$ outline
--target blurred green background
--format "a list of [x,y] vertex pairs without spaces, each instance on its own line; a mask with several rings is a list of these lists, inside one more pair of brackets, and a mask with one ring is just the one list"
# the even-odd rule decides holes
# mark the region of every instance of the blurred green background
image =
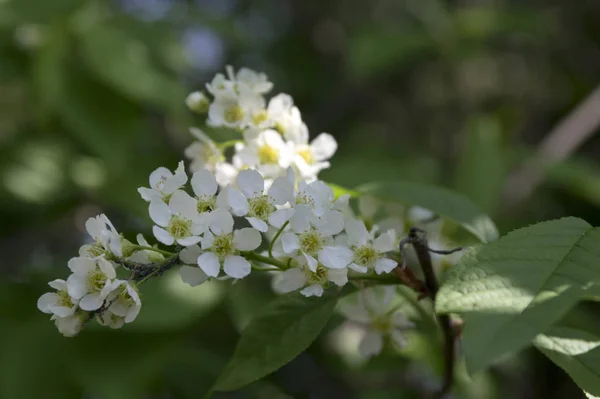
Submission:
[[[538,147],[557,124],[586,100],[600,82],[600,1],[529,0],[461,1],[421,0],[395,1],[240,0],[0,0],[0,391],[0,398],[201,398],[233,350],[239,331],[258,309],[273,297],[267,280],[252,278],[235,286],[213,282],[192,290],[173,274],[144,285],[142,314],[134,323],[117,332],[91,325],[76,339],[63,339],[36,306],[37,297],[47,290],[46,281],[67,275],[66,264],[85,240],[84,221],[103,211],[130,240],[139,232],[151,235],[146,205],[135,191],[158,165],[173,168],[192,139],[186,128],[200,123],[183,105],[186,94],[201,87],[227,64],[266,72],[275,84],[275,91],[292,94],[313,136],[325,130],[340,140],[333,167],[320,175],[324,180],[348,187],[375,180],[407,180],[443,185],[464,193],[491,215],[502,232],[542,220],[573,214],[597,225],[600,221],[600,139],[594,136],[600,114],[599,99],[575,116],[586,137],[577,148],[568,151],[565,161],[545,168],[534,191],[531,180],[513,178],[529,159],[549,160],[535,155]],[[439,361],[437,349],[415,336],[409,353],[384,355],[358,367],[334,350],[327,333],[312,348],[275,374],[239,392],[215,395],[224,398],[414,398],[422,387],[436,383]],[[490,372],[461,383],[456,398],[577,398],[584,397],[564,373],[531,349],[496,365]],[[576,130],[563,129],[554,143],[554,151],[566,149]],[[331,321],[330,331],[340,320]]]

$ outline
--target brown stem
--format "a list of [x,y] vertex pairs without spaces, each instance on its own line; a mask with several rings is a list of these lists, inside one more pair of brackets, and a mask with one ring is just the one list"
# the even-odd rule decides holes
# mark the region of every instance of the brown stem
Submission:
[[[439,283],[434,271],[425,232],[416,228],[411,228],[408,238],[404,242],[404,244],[411,243],[414,248],[425,278],[428,295],[434,302],[439,288]],[[455,336],[449,315],[436,315],[437,319],[443,334],[444,342],[444,375],[442,388],[435,395],[436,398],[443,398],[451,391],[454,378],[455,348]]]

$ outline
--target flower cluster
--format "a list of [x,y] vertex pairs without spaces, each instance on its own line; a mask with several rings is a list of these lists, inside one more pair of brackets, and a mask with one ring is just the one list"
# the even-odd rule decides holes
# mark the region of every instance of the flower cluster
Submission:
[[226,160],[224,151],[226,146],[217,144],[198,128],[190,130],[197,140],[186,149],[185,154],[191,161],[192,172],[205,169],[215,172],[217,180],[221,186],[233,183],[238,173],[242,170],[250,168],[257,170],[268,181],[285,175],[287,167],[292,167],[297,175],[310,182],[315,180],[320,171],[330,166],[328,161],[337,150],[337,143],[331,134],[322,133],[309,143],[309,131],[291,97],[282,93],[273,97],[267,102],[264,95],[271,91],[273,85],[264,73],[258,73],[243,67],[236,74],[232,67],[227,67],[227,75],[217,74],[212,81],[206,85],[207,94],[202,91],[193,92],[186,98],[186,103],[192,111],[206,116],[206,124],[211,127],[228,128],[239,132],[240,140],[233,140],[234,153],[230,161]]
[[48,284],[57,291],[43,294],[38,301],[38,308],[43,312],[51,315],[59,331],[66,336],[75,336],[86,322],[95,316],[99,323],[114,328],[119,328],[125,323],[132,322],[137,316],[141,307],[141,302],[134,282],[117,279],[116,269],[119,265],[115,261],[125,255],[138,260],[145,255],[140,251],[134,251],[134,245],[121,237],[107,217],[103,214],[87,220],[86,225],[87,232],[93,238],[93,243],[84,245],[80,248],[79,257],[72,258],[68,263],[71,274],[66,281],[59,279],[53,280]]
[[[281,93],[267,102],[263,96],[273,88],[266,76],[244,68],[236,73],[228,67],[227,76],[219,74],[206,86],[210,97],[202,92],[192,93],[185,101],[193,112],[207,114],[207,125],[230,128],[241,133],[241,139],[234,142],[216,143],[198,129],[191,129],[197,140],[185,150],[192,160],[189,174],[182,160],[175,170],[160,166],[149,175],[149,187],[139,187],[138,192],[147,203],[154,238],[166,249],[151,245],[139,233],[136,245],[121,236],[106,216],[100,215],[86,221],[86,228],[93,241],[81,247],[79,256],[67,262],[72,274],[65,280],[55,280],[48,283],[55,291],[40,296],[38,309],[51,315],[62,335],[75,336],[90,319],[114,329],[134,320],[142,308],[137,288],[150,278],[159,276],[176,266],[183,281],[194,287],[213,279],[236,281],[247,277],[254,272],[274,273],[273,288],[280,293],[298,291],[306,297],[320,297],[331,284],[341,287],[352,281],[369,280],[391,281],[387,277],[399,264],[390,253],[398,247],[400,234],[404,232],[404,220],[418,217],[422,221],[433,216],[420,208],[386,210],[391,217],[381,218],[376,216],[383,205],[366,196],[359,201],[357,214],[351,208],[349,195],[336,196],[330,186],[316,178],[319,171],[329,166],[328,161],[338,146],[330,135],[323,133],[309,144],[308,131],[290,97]],[[400,344],[401,338],[397,330],[411,325],[395,311],[383,310],[390,301],[387,293],[382,303],[367,300],[347,316],[369,328],[360,350],[367,356],[381,351],[383,337],[390,336]],[[232,162],[226,161],[224,149],[234,146]],[[116,274],[130,274],[126,279],[119,279]],[[362,290],[366,298],[372,294]]]

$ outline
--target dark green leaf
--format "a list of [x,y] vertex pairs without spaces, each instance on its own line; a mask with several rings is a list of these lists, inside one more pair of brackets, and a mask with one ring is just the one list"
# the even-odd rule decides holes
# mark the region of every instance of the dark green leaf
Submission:
[[236,390],[275,371],[293,359],[310,345],[317,337],[331,316],[337,301],[337,295],[327,295],[322,298],[306,298],[298,293],[293,293],[282,296],[269,304],[243,331],[233,357],[222,373],[214,387],[215,390]]

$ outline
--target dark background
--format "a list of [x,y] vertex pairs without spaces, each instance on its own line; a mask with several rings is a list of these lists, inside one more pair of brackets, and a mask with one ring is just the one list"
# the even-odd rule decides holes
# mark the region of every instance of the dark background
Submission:
[[[273,94],[285,92],[293,95],[313,136],[323,131],[333,133],[340,146],[330,169],[320,175],[324,180],[348,187],[375,180],[407,180],[443,185],[466,194],[494,218],[502,233],[534,222],[572,214],[597,225],[600,219],[599,139],[594,136],[600,116],[599,94],[586,102],[600,80],[600,2],[551,0],[441,1],[198,0],[194,1],[152,0],[0,0],[0,398],[201,398],[229,357],[240,329],[272,295],[267,281],[253,278],[234,287],[215,283],[191,290],[171,274],[144,287],[142,313],[136,322],[117,332],[91,325],[76,339],[63,339],[34,304],[50,279],[67,276],[66,263],[85,239],[85,219],[103,211],[130,240],[141,230],[149,238],[151,224],[135,188],[147,184],[148,174],[158,166],[174,167],[191,139],[186,127],[200,124],[183,104],[187,93],[200,88],[227,64],[265,71],[276,85]],[[410,398],[437,381],[438,352],[416,340],[410,353],[385,355],[359,367],[349,364],[330,347],[327,333],[304,354],[276,374],[237,393],[221,397]],[[530,350],[504,360],[471,382],[461,382],[456,398],[577,398],[583,396],[567,377],[538,353]],[[549,167],[550,155],[564,151],[564,160]],[[544,164],[543,173],[535,173],[534,159]],[[568,144],[580,134],[582,138],[573,149]],[[552,130],[566,117],[571,124]],[[541,147],[552,131],[554,138]]]

